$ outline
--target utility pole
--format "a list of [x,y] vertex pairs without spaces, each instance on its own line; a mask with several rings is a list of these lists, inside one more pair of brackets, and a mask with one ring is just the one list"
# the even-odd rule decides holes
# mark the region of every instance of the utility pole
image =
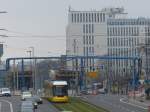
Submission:
[[13,87],[14,91],[16,90],[15,83],[16,85],[15,80],[16,71],[15,68],[15,60],[13,60]]

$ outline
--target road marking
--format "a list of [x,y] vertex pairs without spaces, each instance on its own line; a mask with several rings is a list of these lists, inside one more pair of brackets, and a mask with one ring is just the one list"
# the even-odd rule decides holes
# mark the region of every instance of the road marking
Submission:
[[[1,101],[8,103],[10,106],[10,112],[13,112],[13,108],[12,103],[6,100],[0,100]],[[1,112],[1,111],[0,110],[0,112]]]
[[145,108],[145,107],[134,104],[125,102],[124,100],[123,102],[124,98],[122,98],[121,97],[120,102],[131,105],[137,107],[147,110],[149,108]]

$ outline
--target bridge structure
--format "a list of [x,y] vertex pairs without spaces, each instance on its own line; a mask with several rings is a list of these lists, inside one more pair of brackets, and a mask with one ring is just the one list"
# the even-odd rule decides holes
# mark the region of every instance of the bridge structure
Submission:
[[85,68],[84,61],[86,59],[93,59],[108,60],[108,61],[111,60],[131,60],[133,63],[132,71],[133,69],[132,80],[131,84],[134,90],[135,88],[139,78],[140,70],[141,62],[141,58],[137,56],[133,57],[126,57],[110,56],[66,56],[62,57],[20,57],[10,58],[6,59],[6,68],[3,70],[0,71],[8,71],[10,69],[11,65],[11,61],[15,61],[16,60],[21,61],[21,81],[22,79],[21,83],[23,88],[25,85],[24,74],[25,76],[24,71],[24,61],[27,60],[31,60],[46,59],[52,60],[53,59],[59,60],[62,59],[67,61],[74,60],[78,60],[80,63],[79,67],[80,69],[79,78],[79,82],[80,90],[84,85],[85,87],[85,82],[83,78],[85,74],[84,73],[84,66]]

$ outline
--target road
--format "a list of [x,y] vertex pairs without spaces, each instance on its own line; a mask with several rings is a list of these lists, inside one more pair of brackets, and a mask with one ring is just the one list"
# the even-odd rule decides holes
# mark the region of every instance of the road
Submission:
[[89,95],[84,97],[84,101],[85,100],[98,106],[100,106],[110,111],[111,112],[146,112],[146,110],[142,108],[135,105],[131,105],[127,103],[122,102],[121,100],[123,96],[111,95],[107,95],[101,94],[99,95],[91,96]]
[[[0,112],[20,112],[21,106],[21,98],[17,96],[13,96],[11,97],[0,97]],[[34,111],[36,112],[57,112],[59,111],[48,102],[49,101],[44,100],[43,104],[42,104],[37,107],[39,108]]]

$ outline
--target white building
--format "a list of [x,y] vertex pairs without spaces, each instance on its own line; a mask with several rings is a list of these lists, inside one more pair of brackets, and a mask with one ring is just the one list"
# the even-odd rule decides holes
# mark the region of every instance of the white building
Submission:
[[[66,30],[66,38],[67,36],[66,43],[66,54],[69,56],[95,56],[106,55],[107,53],[107,20],[110,18],[125,18],[126,14],[125,12],[124,14],[124,9],[122,8],[108,8],[104,9],[100,10],[102,11],[97,11],[93,10],[89,11],[78,11],[70,10],[69,8],[68,17],[68,24]],[[89,61],[84,61],[85,66],[90,67],[90,66],[94,66],[95,63],[94,60],[90,59],[87,60]],[[70,63],[72,62],[68,63],[68,66],[74,66],[74,63]]]
[[[148,72],[146,73],[150,73],[150,72],[148,69],[149,63],[150,63],[149,59],[146,59],[146,57],[149,57],[150,53],[149,51],[150,49],[145,46],[146,45],[148,45],[150,41],[149,39],[150,33],[150,19],[141,18],[133,19],[125,18],[127,19],[108,19],[107,22],[107,29],[108,39],[107,43],[108,49],[108,55],[111,56],[124,56],[128,57],[135,56],[141,56],[141,54],[142,52],[143,63],[143,68]],[[123,61],[119,60],[121,61],[114,61],[112,64],[114,68],[118,68],[119,69],[115,71],[119,73],[119,74],[122,73],[123,69],[130,69],[131,71],[131,68],[133,65],[132,61]],[[144,54],[143,51],[141,51],[141,47],[144,45],[145,49]]]

